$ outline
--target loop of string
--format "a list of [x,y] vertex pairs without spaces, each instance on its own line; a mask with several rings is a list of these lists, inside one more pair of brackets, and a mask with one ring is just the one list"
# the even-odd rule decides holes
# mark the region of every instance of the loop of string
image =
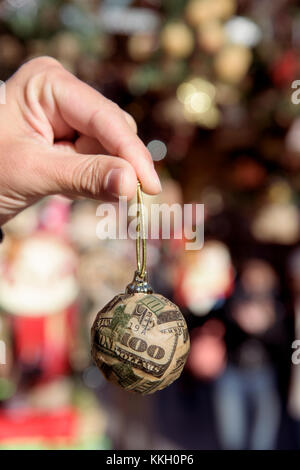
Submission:
[[[145,220],[143,198],[141,184],[138,180],[137,187],[137,222],[138,220],[136,231],[137,232],[136,245],[137,270],[140,277],[144,279],[146,271],[146,247],[145,224]],[[142,261],[141,258],[141,244],[142,246]]]

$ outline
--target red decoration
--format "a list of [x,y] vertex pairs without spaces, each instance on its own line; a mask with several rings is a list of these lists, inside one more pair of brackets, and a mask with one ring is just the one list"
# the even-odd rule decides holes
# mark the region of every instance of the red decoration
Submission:
[[276,86],[282,87],[291,86],[291,82],[296,79],[299,71],[299,59],[295,51],[289,50],[284,53],[275,63],[272,68],[272,73],[273,81]]

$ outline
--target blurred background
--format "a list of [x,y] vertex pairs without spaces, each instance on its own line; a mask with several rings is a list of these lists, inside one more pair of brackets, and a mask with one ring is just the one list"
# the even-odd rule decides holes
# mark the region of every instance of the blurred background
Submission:
[[148,260],[151,283],[156,291],[175,301],[184,312],[191,334],[191,353],[181,378],[163,391],[147,397],[132,395],[107,384],[90,359],[90,328],[98,310],[131,281],[135,267],[135,246],[132,240],[99,240],[96,236],[98,202],[83,200],[72,203],[60,197],[49,198],[24,212],[4,227],[6,237],[0,251],[0,340],[5,346],[6,364],[0,365],[0,448],[74,449],[300,449],[300,366],[292,365],[293,341],[300,338],[300,263],[299,224],[300,152],[300,94],[296,80],[300,78],[300,5],[292,0],[33,0],[1,0],[0,5],[0,77],[4,82],[25,60],[42,55],[51,55],[61,61],[65,67],[133,115],[138,124],[140,135],[150,150],[163,183],[162,194],[145,202],[205,203],[205,244],[201,251],[185,251],[183,240],[149,240]]

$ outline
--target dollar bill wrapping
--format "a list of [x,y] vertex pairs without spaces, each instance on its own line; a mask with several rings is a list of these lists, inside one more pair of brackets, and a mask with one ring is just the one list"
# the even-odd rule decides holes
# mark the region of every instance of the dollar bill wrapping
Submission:
[[92,327],[92,356],[97,366],[108,380],[119,385],[126,390],[142,394],[149,394],[166,387],[179,377],[182,371],[189,352],[190,344],[187,326],[184,318],[178,307],[160,294],[133,293],[118,294],[99,312]]

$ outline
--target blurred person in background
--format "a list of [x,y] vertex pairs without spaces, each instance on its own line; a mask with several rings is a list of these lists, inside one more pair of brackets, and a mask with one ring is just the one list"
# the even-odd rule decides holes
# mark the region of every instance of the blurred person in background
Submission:
[[281,406],[276,365],[286,344],[286,338],[283,309],[276,299],[277,277],[272,267],[264,261],[253,259],[245,263],[235,292],[229,303],[225,317],[226,331],[225,339],[227,346],[227,367],[221,376],[217,379],[214,394],[214,403],[217,427],[222,449],[272,449],[276,447],[281,411]]
[[296,424],[296,438],[298,450],[300,447],[300,366],[299,356],[300,324],[300,248],[296,249],[290,254],[287,267],[292,297],[292,308],[294,315],[294,340],[292,344],[291,355],[291,375],[289,387],[288,406],[288,410],[290,415]]
[[189,357],[183,374],[175,383],[154,397],[154,414],[155,444],[159,449],[182,448],[205,449],[214,450],[220,447],[217,437],[217,431],[214,416],[213,391],[215,386],[215,380],[224,370],[226,363],[225,327],[223,322],[215,317],[202,319],[201,326],[194,327],[190,332],[191,346]]

